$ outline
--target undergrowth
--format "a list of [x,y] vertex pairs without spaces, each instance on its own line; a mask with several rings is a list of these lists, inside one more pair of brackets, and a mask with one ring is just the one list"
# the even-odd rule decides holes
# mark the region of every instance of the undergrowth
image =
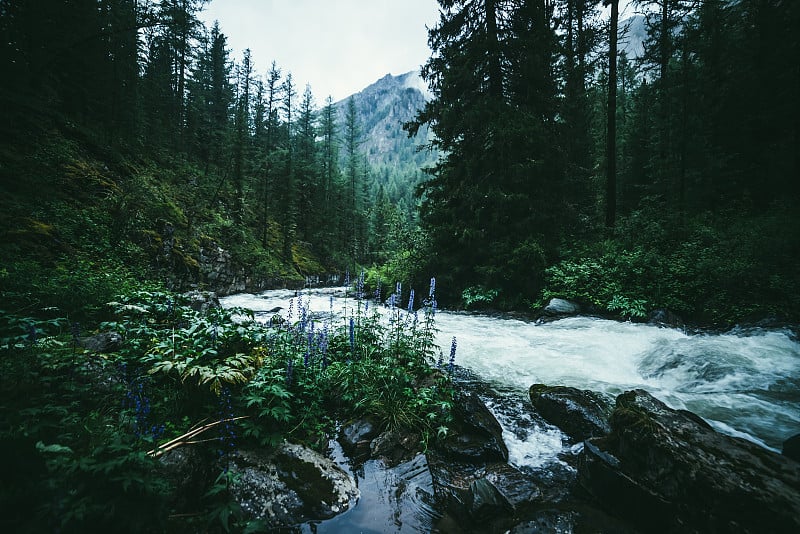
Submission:
[[[407,307],[399,304],[403,288],[398,284],[383,314],[364,295],[363,275],[346,302],[346,313],[310,310],[305,295],[296,296],[287,315],[277,315],[264,325],[248,309],[193,309],[182,296],[160,291],[129,291],[106,305],[108,320],[98,325],[98,331],[120,333],[123,342],[113,352],[93,353],[84,348],[87,333],[79,323],[60,317],[41,319],[0,310],[0,370],[2,374],[0,422],[4,479],[0,499],[6,512],[0,522],[4,531],[24,532],[145,531],[238,531],[259,526],[245,518],[228,491],[235,475],[227,470],[228,457],[236,448],[269,447],[287,439],[324,450],[339,420],[370,415],[385,428],[418,434],[423,447],[447,432],[453,390],[448,373],[434,365],[435,303],[433,286],[427,298],[417,303],[412,290]],[[175,483],[161,460],[168,452],[186,447],[196,450],[217,477],[209,476],[206,486],[192,502],[177,494]]]

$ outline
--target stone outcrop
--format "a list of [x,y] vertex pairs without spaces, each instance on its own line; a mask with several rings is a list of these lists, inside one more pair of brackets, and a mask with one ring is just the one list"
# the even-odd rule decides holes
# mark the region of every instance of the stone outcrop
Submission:
[[548,422],[558,427],[572,438],[578,441],[593,437],[605,436],[611,430],[608,419],[612,411],[612,402],[602,395],[592,391],[563,386],[549,386],[542,384],[534,384],[529,389],[530,400],[537,412]]
[[203,244],[199,251],[199,266],[201,279],[216,292],[222,296],[247,291],[247,277],[244,267],[235,264],[229,251],[212,242]]
[[331,460],[310,449],[296,444],[285,443],[269,453],[240,450],[232,455],[230,467],[236,481],[231,487],[231,493],[249,519],[261,519],[269,529],[285,529],[309,521],[327,519],[347,510],[360,494],[352,478]]
[[271,288],[279,287],[302,288],[306,280],[302,277],[274,278],[267,278],[256,276],[242,265],[235,262],[231,253],[213,241],[205,240],[199,248],[198,265],[200,282],[220,296],[226,296],[232,294],[246,292],[256,293]]
[[493,462],[486,464],[478,464],[454,461],[436,452],[428,457],[433,483],[434,492],[439,508],[458,520],[461,525],[486,525],[501,520],[507,520],[530,509],[537,503],[543,500],[542,492],[534,479],[508,464],[501,462]]
[[634,523],[646,532],[800,532],[800,463],[745,440],[717,433],[701,418],[691,412],[671,409],[642,389],[620,394],[610,421],[612,432],[606,437],[587,440],[579,466],[579,482],[607,510]]

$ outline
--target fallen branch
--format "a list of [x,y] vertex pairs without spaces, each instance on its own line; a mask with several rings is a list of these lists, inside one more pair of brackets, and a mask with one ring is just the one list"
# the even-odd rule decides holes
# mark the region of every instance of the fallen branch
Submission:
[[240,416],[238,417],[223,419],[192,428],[187,432],[147,452],[149,456],[157,458],[165,453],[182,446],[201,442],[212,441],[211,439],[195,441],[193,438],[206,431],[220,424],[250,417],[248,416]]

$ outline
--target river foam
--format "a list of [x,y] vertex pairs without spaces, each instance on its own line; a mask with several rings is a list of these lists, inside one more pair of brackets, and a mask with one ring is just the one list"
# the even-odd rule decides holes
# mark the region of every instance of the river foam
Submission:
[[[720,431],[742,437],[776,450],[786,438],[800,432],[800,343],[786,330],[755,329],[737,330],[722,334],[689,334],[677,329],[588,317],[567,318],[542,325],[514,319],[439,311],[437,315],[437,342],[447,353],[453,335],[458,341],[456,363],[470,370],[494,387],[524,398],[530,385],[540,383],[589,389],[613,396],[630,389],[643,388],[673,407],[691,410],[707,420]],[[560,434],[547,427],[520,437],[507,421],[504,427],[510,450],[518,462],[541,463],[546,455],[555,455]],[[255,295],[235,295],[222,299],[224,306],[240,306],[253,309],[264,321],[277,306],[285,317],[291,304],[297,320],[297,297],[293,290],[277,290]],[[360,304],[351,298],[344,299],[344,287],[303,292],[303,300],[318,318],[341,317],[343,305],[352,311]]]

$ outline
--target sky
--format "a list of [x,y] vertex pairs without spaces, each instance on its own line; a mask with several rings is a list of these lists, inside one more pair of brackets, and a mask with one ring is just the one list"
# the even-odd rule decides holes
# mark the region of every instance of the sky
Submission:
[[210,27],[217,19],[221,30],[227,37],[232,59],[240,62],[245,48],[250,48],[256,74],[265,75],[274,60],[284,75],[290,71],[300,95],[308,83],[318,104],[322,104],[330,94],[335,102],[344,99],[388,74],[399,75],[420,68],[430,56],[426,26],[433,27],[438,19],[438,3],[434,0],[212,0],[198,17]]

